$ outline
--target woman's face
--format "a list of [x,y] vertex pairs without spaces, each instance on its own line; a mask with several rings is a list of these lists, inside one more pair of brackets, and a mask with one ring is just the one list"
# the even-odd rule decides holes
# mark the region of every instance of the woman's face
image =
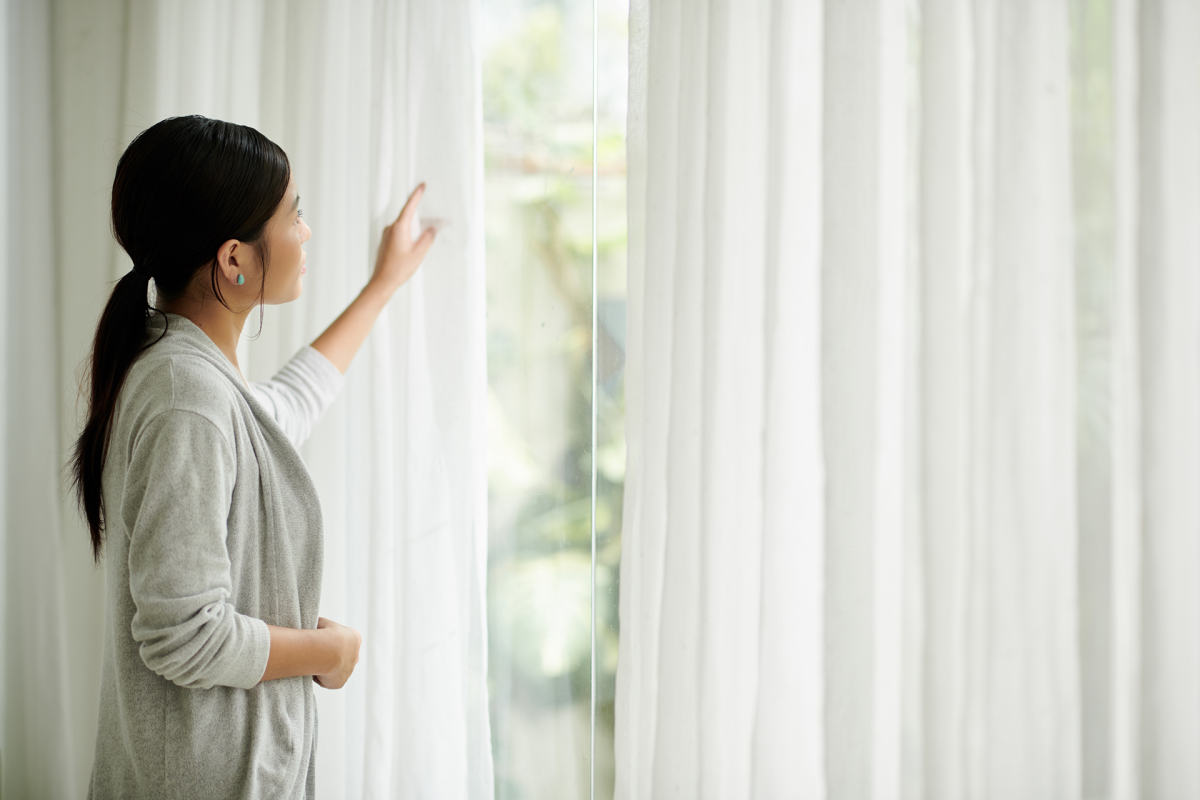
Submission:
[[[286,303],[296,299],[301,295],[303,289],[301,276],[305,273],[306,254],[301,245],[310,238],[312,232],[301,216],[298,191],[293,175],[285,194],[267,227],[266,236],[270,251],[265,290],[264,302],[270,304]],[[247,275],[246,280],[241,289],[251,289],[251,276]],[[256,274],[253,286],[255,296],[260,278]]]

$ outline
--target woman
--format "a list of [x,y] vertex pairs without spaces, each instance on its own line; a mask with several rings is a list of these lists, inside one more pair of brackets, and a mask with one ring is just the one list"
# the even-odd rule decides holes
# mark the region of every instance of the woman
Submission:
[[[433,228],[413,242],[410,223],[425,186],[418,187],[382,239],[373,275],[361,293],[326,331],[299,352],[270,380],[249,385],[237,364],[236,346],[250,309],[300,297],[309,227],[302,221],[298,193],[285,152],[253,128],[198,116],[165,119],[136,136],[118,162],[112,193],[112,230],[135,267],[117,283],[99,321],[92,350],[89,416],[72,456],[73,480],[97,561],[108,546],[106,627],[100,710],[90,797],[269,798],[313,797],[316,724],[313,682],[334,690],[344,685],[358,661],[359,632],[317,616],[322,567],[322,519],[315,487],[297,449],[339,390],[351,360],[395,290],[412,276],[434,240]],[[149,278],[156,282],[156,307],[147,304]]]

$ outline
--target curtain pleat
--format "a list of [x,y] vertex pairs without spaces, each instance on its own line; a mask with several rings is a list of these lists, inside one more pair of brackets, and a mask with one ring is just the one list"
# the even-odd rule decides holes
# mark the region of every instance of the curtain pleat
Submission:
[[[762,438],[762,534],[757,627],[759,672],[756,681],[750,796],[821,796],[824,792],[824,662],[804,656],[820,650],[825,623],[821,612],[824,589],[824,462],[821,456],[821,224],[822,161],[820,127],[824,68],[823,11],[821,3],[777,0],[771,6],[766,140],[763,306],[763,426],[771,434]],[[785,606],[774,601],[783,593],[796,600]]]
[[[699,335],[687,345],[699,355],[701,388],[694,398],[700,405],[699,470],[699,574],[690,577],[697,592],[701,633],[699,644],[699,798],[728,798],[742,795],[750,780],[752,758],[747,745],[729,751],[730,736],[747,743],[753,731],[757,689],[763,494],[763,426],[764,328],[745,321],[763,319],[767,183],[768,50],[760,45],[770,35],[771,7],[769,0],[736,3],[713,3],[709,9],[706,75],[708,116],[697,197],[702,206],[699,256],[692,266],[676,272],[677,282],[698,283],[701,294]],[[741,527],[747,535],[729,538],[724,532]],[[742,267],[735,273],[725,266],[740,261]],[[677,304],[690,294],[676,290]]]
[[[650,797],[656,712],[647,702],[656,695],[658,662],[657,644],[661,589],[663,520],[665,516],[661,479],[665,469],[662,447],[643,448],[644,429],[660,430],[667,418],[658,402],[656,376],[645,372],[646,362],[663,364],[658,319],[646,317],[645,308],[652,288],[656,314],[662,306],[659,269],[652,280],[645,268],[648,253],[646,219],[649,202],[646,177],[649,146],[647,134],[650,0],[630,0],[629,31],[629,76],[626,137],[628,254],[627,283],[627,337],[632,341],[645,341],[644,347],[626,348],[625,422],[627,454],[619,586],[620,648],[636,648],[642,655],[635,669],[626,669],[624,660],[618,660],[614,705],[614,757],[617,797]],[[646,338],[646,325],[654,322],[655,337]],[[669,115],[658,125],[671,124]]]
[[87,538],[73,538],[74,526],[64,524],[60,488],[61,435],[58,372],[59,332],[56,327],[54,200],[51,166],[54,159],[52,73],[53,21],[48,8],[37,2],[9,2],[4,5],[0,30],[4,59],[0,71],[0,97],[4,111],[2,186],[0,237],[6,267],[0,344],[0,450],[4,455],[0,488],[0,588],[0,781],[0,793],[7,797],[62,797],[75,795],[86,782],[77,752],[81,737],[76,732],[91,723],[94,743],[94,718],[76,705],[89,697],[88,681],[79,681],[71,659],[79,655],[71,634],[83,626],[67,624],[77,614],[96,624],[98,615],[88,614],[97,585],[72,586],[69,579],[84,560],[66,556],[72,545],[85,550]]
[[932,0],[924,6],[920,69],[921,125],[919,157],[920,321],[920,480],[922,591],[920,655],[920,726],[913,740],[918,752],[917,776],[923,798],[965,797],[962,758],[952,752],[960,739],[963,710],[964,652],[958,644],[963,637],[967,514],[968,348],[972,216],[970,202],[973,195],[970,150],[970,104],[974,70],[969,55],[971,17],[966,4]]
[[[1200,7],[1188,0],[1140,0],[1137,66],[1140,127],[1136,134],[1139,158],[1137,307],[1127,309],[1128,325],[1139,333],[1139,375],[1128,369],[1122,376],[1125,380],[1140,378],[1141,468],[1141,603],[1138,625],[1140,635],[1140,792],[1146,798],[1200,796],[1200,580],[1196,580],[1200,556],[1200,494],[1196,486],[1200,468],[1200,228],[1200,106],[1195,80],[1200,73]],[[1137,462],[1116,467],[1127,470]]]
[[822,451],[826,465],[824,642],[826,769],[830,797],[898,797],[901,791],[903,694],[899,679],[907,645],[904,594],[912,575],[903,562],[906,504],[903,496],[906,426],[906,342],[910,276],[906,237],[907,73],[907,24],[901,3],[826,4],[823,134],[822,259]]
[[974,58],[969,154],[971,166],[971,260],[968,297],[965,471],[967,505],[962,635],[949,643],[962,649],[961,728],[947,752],[929,754],[928,764],[962,763],[961,797],[1073,797],[1079,795],[1075,447],[1075,333],[1070,188],[1068,36],[1066,7],[1059,4],[1020,2],[975,5],[970,51]]
[[1106,769],[1112,800],[1139,799],[1141,720],[1142,540],[1143,490],[1141,458],[1142,415],[1140,342],[1138,230],[1139,222],[1139,32],[1138,17],[1140,0],[1112,0],[1113,129],[1113,192],[1114,196],[1111,394],[1111,522],[1111,706],[1110,757]]
[[446,193],[436,215],[450,217],[451,226],[439,233],[440,257],[433,254],[387,312],[376,337],[390,352],[380,360],[405,367],[372,373],[392,385],[377,395],[396,438],[372,442],[371,459],[381,481],[390,474],[396,488],[366,498],[380,520],[395,514],[394,526],[374,526],[368,549],[372,573],[371,590],[396,591],[396,606],[379,605],[370,627],[383,652],[392,654],[367,672],[365,764],[369,796],[491,797],[491,747],[486,708],[486,628],[483,599],[486,558],[486,441],[481,404],[486,397],[482,231],[482,179],[476,10],[468,4],[423,4],[376,4],[383,15],[374,52],[380,60],[371,73],[386,76],[379,90],[384,115],[372,146],[380,178],[372,192],[374,210],[398,208],[406,196],[396,190],[424,181]]
[[[823,513],[823,465],[813,445],[819,437],[819,266],[820,131],[799,124],[821,106],[821,4],[760,3],[748,6],[633,3],[630,52],[663,51],[669,58],[630,64],[630,336],[645,342],[645,352],[633,352],[627,365],[627,427],[630,450],[621,600],[623,643],[617,685],[618,797],[749,797],[751,783],[773,786],[781,763],[799,764],[791,776],[799,787],[820,786],[821,700],[821,664],[802,669],[803,681],[783,656],[813,648],[824,634],[818,602],[798,606],[799,617],[770,603],[770,587],[794,589],[798,576],[809,598],[821,598],[823,536],[799,540],[785,534],[797,517],[819,523]],[[779,435],[761,435],[766,418]],[[779,43],[774,49],[759,46],[770,35]]]

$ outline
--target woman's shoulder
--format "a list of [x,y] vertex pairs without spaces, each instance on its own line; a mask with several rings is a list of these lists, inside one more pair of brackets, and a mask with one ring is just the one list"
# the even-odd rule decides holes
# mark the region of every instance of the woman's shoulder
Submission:
[[236,392],[225,374],[205,356],[201,354],[165,348],[156,352],[155,345],[143,352],[130,368],[123,387],[121,405],[144,423],[158,414],[171,410],[191,412],[207,418],[232,435],[232,423],[241,413]]

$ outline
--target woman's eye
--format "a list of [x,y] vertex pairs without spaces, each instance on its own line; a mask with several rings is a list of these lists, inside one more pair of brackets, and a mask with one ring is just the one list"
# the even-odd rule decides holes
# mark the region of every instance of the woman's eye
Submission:
[[297,221],[303,214],[303,210],[298,208],[297,213]]

